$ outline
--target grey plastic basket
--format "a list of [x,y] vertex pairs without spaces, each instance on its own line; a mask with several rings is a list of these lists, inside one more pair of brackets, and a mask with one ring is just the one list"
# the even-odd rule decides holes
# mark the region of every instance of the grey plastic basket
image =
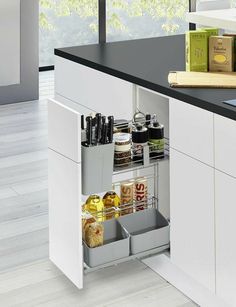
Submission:
[[170,240],[169,237],[169,224],[167,220],[159,213],[157,209],[151,208],[134,213],[120,218],[119,221],[121,225],[125,229],[126,229],[130,236],[130,244],[131,254],[133,255],[165,245],[168,245]]
[[94,267],[123,258],[128,257],[130,252],[129,245],[129,236],[119,223],[114,219],[104,222],[104,245],[99,247],[93,248],[89,248],[84,241],[84,262],[90,267]]
[[104,191],[108,191],[112,189],[112,181],[114,158],[114,142],[109,144],[87,147],[82,145],[82,194],[87,195],[103,192]]

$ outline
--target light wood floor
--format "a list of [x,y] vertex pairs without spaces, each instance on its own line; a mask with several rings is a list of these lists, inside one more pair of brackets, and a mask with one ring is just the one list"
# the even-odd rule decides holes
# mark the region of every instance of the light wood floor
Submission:
[[26,306],[61,307],[86,307],[95,306],[130,307],[134,306],[183,307],[189,307],[196,306],[191,301],[139,261],[132,261],[89,274],[85,278],[85,290],[79,291],[48,259],[48,218],[47,195],[47,105],[46,98],[53,96],[53,73],[40,73],[40,100],[31,102],[0,106],[0,307]]

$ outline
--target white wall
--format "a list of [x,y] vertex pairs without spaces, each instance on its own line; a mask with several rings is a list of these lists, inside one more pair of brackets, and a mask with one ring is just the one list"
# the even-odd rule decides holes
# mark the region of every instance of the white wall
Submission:
[[0,0],[0,86],[3,86],[15,84],[20,84],[20,0]]

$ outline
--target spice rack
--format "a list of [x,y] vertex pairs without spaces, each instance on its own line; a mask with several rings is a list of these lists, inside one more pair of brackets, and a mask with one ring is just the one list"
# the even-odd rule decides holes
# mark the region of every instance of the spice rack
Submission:
[[[128,163],[121,164],[118,166],[114,166],[113,171],[114,174],[123,173],[125,172],[138,170],[152,166],[155,166],[155,164],[158,164],[164,161],[169,159],[169,139],[165,137],[165,144],[164,157],[159,158],[157,157],[150,157],[150,151],[156,146],[154,145],[144,145],[143,148],[143,158],[135,160],[135,161],[132,160]],[[136,155],[132,155],[133,158]]]
[[[137,258],[141,258],[154,254],[166,251],[169,247],[169,225],[167,219],[162,227],[155,226],[152,231],[147,229],[146,225],[143,225],[142,233],[135,240],[141,238],[143,247],[145,242],[154,242],[156,239],[160,244],[145,247],[145,250],[138,252],[139,244],[132,245],[133,237],[132,230],[127,229],[128,235],[125,242],[126,250],[122,257],[118,259],[107,259],[102,263],[94,263],[96,266],[88,267],[84,262],[84,250],[82,238],[82,213],[83,197],[94,193],[89,191],[87,195],[83,193],[83,177],[87,167],[84,168],[84,159],[82,151],[83,134],[81,130],[81,114],[74,104],[67,105],[51,99],[48,106],[49,116],[49,219],[50,260],[79,288],[83,288],[84,273],[129,260]],[[137,219],[142,215],[141,221],[147,220],[152,216],[156,216],[157,219],[162,220],[158,216],[158,207],[163,205],[158,204],[158,189],[157,182],[160,183],[159,176],[162,172],[160,164],[164,166],[168,158],[168,139],[165,139],[165,153],[164,158],[158,159],[154,159],[149,156],[150,150],[150,146],[143,146],[143,159],[140,161],[131,161],[128,165],[116,167],[113,164],[114,153],[113,149],[110,150],[112,157],[112,162],[109,166],[110,179],[109,177],[110,186],[104,189],[99,187],[98,191],[93,191],[100,193],[111,190],[113,181],[117,186],[128,177],[133,178],[145,176],[150,177],[148,180],[154,183],[147,199],[147,204],[144,209],[118,218],[112,219],[110,223],[125,223],[120,226],[125,229],[125,224],[130,227],[133,225],[141,225],[141,222],[132,221]],[[87,174],[89,178],[93,178],[97,186],[102,182],[99,172],[93,170]],[[99,151],[100,148],[105,150],[107,143],[102,145],[87,147]],[[133,201],[129,206],[134,212],[137,206],[142,204]],[[105,159],[103,164],[95,162],[94,165],[106,165],[107,160]],[[154,210],[156,214],[150,214],[150,210]],[[122,208],[115,209],[121,212]],[[151,170],[150,174],[146,175],[149,170]],[[112,254],[110,249],[107,254]],[[108,144],[109,148],[114,144]],[[105,169],[101,166],[101,172]],[[131,221],[125,221],[127,217]],[[90,161],[86,161],[88,166]]]

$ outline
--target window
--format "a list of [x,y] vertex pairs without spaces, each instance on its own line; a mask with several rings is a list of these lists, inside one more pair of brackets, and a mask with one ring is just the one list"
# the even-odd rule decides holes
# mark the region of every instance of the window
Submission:
[[98,43],[98,0],[40,0],[40,16],[39,49],[39,62],[40,67],[45,66],[54,65],[54,48],[56,48],[94,43]]
[[107,40],[112,41],[125,40],[141,38],[154,37],[175,34],[184,33],[189,28],[189,24],[185,20],[185,15],[187,11],[189,11],[189,0],[111,0],[107,0]]
[[[114,41],[141,38],[153,37],[183,33],[187,30],[189,26],[185,21],[185,14],[189,9],[189,0],[106,0],[107,10],[107,41]],[[49,66],[54,64],[54,48],[56,48],[94,43],[98,43],[98,2],[101,0],[40,0],[40,66]]]

